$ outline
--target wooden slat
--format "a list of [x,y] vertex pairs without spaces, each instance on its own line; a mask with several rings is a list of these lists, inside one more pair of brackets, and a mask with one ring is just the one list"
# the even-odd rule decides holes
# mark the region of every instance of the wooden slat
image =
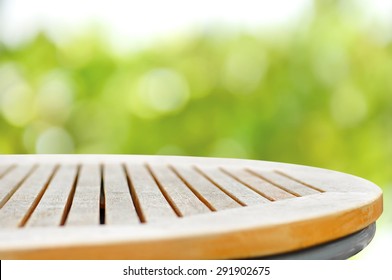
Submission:
[[70,210],[66,221],[66,225],[74,226],[79,225],[99,225],[100,221],[100,199],[101,179],[101,175],[100,166],[97,164],[86,164],[81,166],[81,168],[75,192]]
[[154,165],[149,167],[152,173],[156,179],[159,183],[161,187],[167,194],[170,199],[172,204],[177,210],[181,216],[187,216],[201,213],[205,213],[210,211],[206,205],[201,202],[195,195],[167,166],[161,165]]
[[139,215],[143,223],[144,222],[148,222],[159,221],[165,218],[173,218],[178,216],[176,214],[160,190],[158,185],[157,185],[145,166],[140,164],[127,164],[126,167],[130,181],[132,190],[132,193],[134,197],[135,205],[139,210]]
[[274,172],[265,172],[267,171],[249,169],[249,172],[277,186],[286,189],[292,193],[297,195],[299,196],[303,196],[315,194],[320,193],[320,192],[314,189],[308,187],[302,184],[288,178],[278,174]]
[[325,192],[324,190],[319,187],[317,187],[311,184],[297,178],[289,175],[280,170],[274,170],[274,172],[280,175],[289,179],[289,180],[293,180],[307,187],[315,190],[320,193]]
[[76,180],[77,172],[77,165],[65,165],[61,166],[50,183],[46,191],[37,207],[25,226],[60,226],[67,213],[69,206],[67,202],[72,191],[72,189]]
[[104,174],[105,206],[106,211],[105,212],[106,215],[105,224],[124,224],[122,225],[131,224],[136,224],[140,222],[140,221],[133,203],[131,196],[130,191],[125,174],[123,167],[119,164],[110,164],[104,166]]
[[55,165],[40,165],[34,172],[20,187],[14,194],[0,211],[0,224],[4,227],[17,227],[23,225],[29,217],[39,201],[42,195],[45,190],[46,185],[49,181],[55,169]]
[[257,192],[270,200],[274,201],[279,200],[293,198],[296,196],[279,188],[275,186],[270,183],[259,178],[242,169],[234,168],[223,168],[222,170],[227,174],[238,180],[240,182],[248,186]]
[[4,164],[0,165],[0,179],[15,166],[11,165],[2,165]]
[[177,165],[179,166],[173,166],[173,170],[175,170],[177,174],[198,197],[212,209],[217,211],[220,210],[234,208],[242,206],[230,197],[190,166]]
[[210,180],[212,181],[221,188],[224,189],[233,196],[235,197],[246,205],[258,205],[262,203],[268,202],[270,201],[245,185],[240,183],[217,168],[206,168],[198,167],[199,171]]
[[14,193],[23,181],[29,176],[30,172],[32,172],[35,167],[30,165],[20,165],[15,168],[10,172],[5,175],[5,176],[1,178],[0,183],[0,210],[8,200]]

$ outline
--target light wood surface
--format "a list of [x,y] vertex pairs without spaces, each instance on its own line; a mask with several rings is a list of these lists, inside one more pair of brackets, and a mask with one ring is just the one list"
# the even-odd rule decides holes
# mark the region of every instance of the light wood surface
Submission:
[[154,166],[148,166],[151,172],[160,186],[162,191],[166,194],[166,198],[170,201],[170,203],[178,216],[188,216],[201,213],[207,213],[211,210],[196,196],[192,192],[185,184],[168,166],[160,165],[156,165]]
[[103,182],[104,194],[105,224],[110,225],[117,225],[138,224],[140,221],[138,216],[130,194],[130,190],[124,168],[119,164],[104,165]]
[[164,195],[148,170],[143,164],[132,163],[126,165],[126,168],[130,182],[131,192],[142,223],[157,221],[167,218],[176,218],[176,212],[170,206],[169,202],[166,200]]
[[1,165],[0,168],[0,178],[2,178],[7,172],[11,171],[14,166],[15,165]]
[[77,179],[76,189],[73,195],[72,201],[68,215],[66,219],[66,224],[69,226],[100,225],[100,216],[101,174],[100,165],[93,163],[81,165],[81,169]]
[[0,208],[2,208],[9,199],[17,190],[24,181],[31,173],[36,167],[37,166],[17,166],[19,167],[13,169],[12,172],[7,173],[6,175],[1,178],[0,183]]
[[238,199],[234,199],[232,196],[228,196],[226,192],[225,192],[199,173],[194,167],[190,166],[183,166],[177,165],[172,167],[173,171],[179,176],[201,201],[207,205],[212,211],[216,211],[239,207]]
[[65,220],[65,213],[68,213],[70,205],[69,199],[76,181],[78,169],[77,165],[65,165],[61,166],[54,176],[47,189],[43,195],[39,203],[26,224],[27,227],[54,226],[59,226],[64,224]]
[[375,222],[382,212],[382,191],[371,182],[351,175],[318,168],[271,162],[231,159],[155,156],[64,155],[16,155],[12,156],[0,156],[0,259],[211,259],[260,257],[302,249],[336,239],[358,231]]
[[29,176],[10,197],[6,204],[1,208],[0,215],[0,223],[2,228],[23,226],[30,217],[32,212],[34,211],[40,200],[56,169],[54,165],[41,165],[36,169],[34,173]]

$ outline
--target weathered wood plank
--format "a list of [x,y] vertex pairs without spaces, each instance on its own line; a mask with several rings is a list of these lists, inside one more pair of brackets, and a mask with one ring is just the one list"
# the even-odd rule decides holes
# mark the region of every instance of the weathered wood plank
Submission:
[[258,205],[262,203],[270,202],[270,201],[253,190],[245,185],[240,183],[217,168],[206,168],[198,167],[198,171],[199,170],[207,177],[217,185],[224,189],[246,205]]
[[35,167],[30,165],[20,165],[15,168],[10,172],[0,179],[0,210],[8,200],[14,193],[20,185],[27,177],[32,172]]
[[131,184],[132,189],[132,193],[137,209],[139,206],[139,215],[143,222],[150,222],[159,221],[165,218],[173,218],[178,217],[160,190],[153,178],[149,173],[147,169],[144,165],[140,164],[135,164],[131,163],[126,165],[126,167]]
[[177,174],[198,197],[212,209],[216,211],[221,210],[239,207],[241,206],[240,204],[230,197],[191,167],[191,166],[178,165],[174,165],[172,170],[175,170]]
[[314,189],[308,187],[302,184],[274,172],[267,172],[262,170],[250,169],[249,168],[249,172],[271,183],[292,193],[299,196],[303,196],[315,194],[320,193],[320,192]]
[[161,165],[154,165],[149,167],[152,173],[160,184],[162,189],[166,192],[168,197],[172,200],[172,204],[182,216],[187,216],[202,213],[206,213],[210,211],[206,205],[201,202],[195,195],[167,166]]
[[133,203],[131,196],[130,191],[124,169],[120,164],[109,164],[104,166],[104,172],[103,176],[104,180],[105,200],[105,213],[106,215],[105,224],[110,225],[115,224],[119,225],[136,224],[140,222],[140,221]]
[[78,168],[76,164],[72,165],[68,164],[60,167],[59,169],[50,183],[40,202],[25,226],[31,227],[46,226],[58,226],[62,224],[69,210],[70,203],[69,199],[73,188],[77,178],[77,170]]
[[18,189],[14,194],[8,201],[0,211],[0,223],[2,227],[15,227],[22,226],[27,220],[38,203],[44,192],[46,186],[55,170],[55,165],[40,165],[34,172]]
[[13,165],[7,165],[1,164],[0,167],[0,179],[15,166]]
[[242,169],[234,168],[225,168],[221,170],[223,170],[228,174],[242,183],[245,184],[257,192],[261,195],[267,198],[272,201],[280,200],[284,199],[293,198],[296,196],[281,189],[268,182],[257,177]]
[[100,225],[100,198],[101,180],[101,176],[100,165],[96,164],[83,164],[81,167],[77,184],[71,207],[66,221],[66,226],[87,225]]

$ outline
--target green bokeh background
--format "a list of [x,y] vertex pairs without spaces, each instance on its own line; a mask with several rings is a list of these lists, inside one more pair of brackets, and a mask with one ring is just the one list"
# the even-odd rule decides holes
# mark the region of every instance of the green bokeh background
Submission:
[[299,27],[275,32],[243,32],[223,26],[203,29],[157,41],[145,48],[120,54],[112,51],[99,28],[61,44],[54,43],[43,32],[21,46],[8,47],[0,42],[0,153],[8,154],[25,153],[86,153],[161,154],[244,158],[286,162],[310,165],[351,173],[373,181],[389,193],[392,180],[392,43],[382,38],[382,32],[376,24],[373,29],[362,28],[359,19],[362,11],[347,4],[344,10],[340,1],[316,1],[312,17],[308,17]]

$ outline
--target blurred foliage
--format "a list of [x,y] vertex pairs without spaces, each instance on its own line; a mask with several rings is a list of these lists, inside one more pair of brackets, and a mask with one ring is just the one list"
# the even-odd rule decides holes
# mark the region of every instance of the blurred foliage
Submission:
[[263,32],[259,33],[233,32],[227,29],[208,29],[181,37],[160,41],[139,51],[121,55],[112,52],[98,31],[81,36],[61,45],[53,42],[43,33],[21,46],[10,48],[0,42],[0,153],[93,153],[168,154],[250,158],[312,165],[349,172],[370,179],[383,186],[392,183],[392,44],[378,41],[368,30],[361,29],[353,14],[348,15],[330,1],[316,1],[313,17],[298,27],[284,32]]

